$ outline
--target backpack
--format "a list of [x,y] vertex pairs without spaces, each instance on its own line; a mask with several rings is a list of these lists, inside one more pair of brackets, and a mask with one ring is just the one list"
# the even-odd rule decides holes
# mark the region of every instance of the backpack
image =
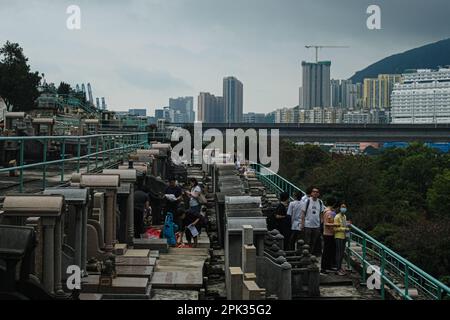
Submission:
[[[309,197],[306,204],[305,213],[305,219],[306,217],[307,216],[310,203],[310,199]],[[322,213],[324,209],[324,206],[322,201],[319,199],[320,206],[320,210],[319,214],[323,214]]]
[[[324,206],[322,200],[319,199],[320,206],[320,210],[319,215],[321,215],[324,210]],[[308,198],[306,206],[305,215],[305,220],[308,212],[308,210],[310,203],[310,198]],[[320,233],[323,234],[324,228],[324,223],[323,225],[322,219],[318,218],[320,219]]]

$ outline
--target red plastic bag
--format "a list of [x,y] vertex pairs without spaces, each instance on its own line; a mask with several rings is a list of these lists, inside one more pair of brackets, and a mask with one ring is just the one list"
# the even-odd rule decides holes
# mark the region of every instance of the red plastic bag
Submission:
[[159,239],[162,231],[159,229],[153,228],[149,228],[146,232],[146,237],[149,239]]

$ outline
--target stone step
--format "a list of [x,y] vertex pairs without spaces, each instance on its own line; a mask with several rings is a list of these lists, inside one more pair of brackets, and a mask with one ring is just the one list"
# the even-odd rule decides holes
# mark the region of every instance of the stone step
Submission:
[[129,249],[131,250],[127,250],[127,251],[124,255],[124,257],[134,257],[132,258],[138,257],[142,257],[146,258],[149,257],[150,251],[151,250],[143,249]]
[[130,257],[118,256],[120,257],[116,257],[116,266],[155,266],[156,264],[156,258],[152,257]]
[[182,289],[200,289],[203,285],[203,277],[202,272],[196,271],[168,271],[166,272],[154,272],[151,282],[153,288],[158,289],[175,289],[173,288]]
[[192,300],[199,300],[199,295],[198,291],[192,290],[180,290],[160,289],[153,289],[152,292],[152,296],[151,300],[170,300],[172,301],[183,300],[187,301]]
[[344,276],[340,276],[335,274],[330,273],[326,275],[320,273],[320,286],[352,286],[353,284],[352,279],[349,278]]
[[350,286],[331,286],[327,287],[321,287],[320,290],[320,298],[318,299],[335,300],[358,300],[362,299],[365,300],[361,295],[354,287]]
[[140,249],[157,250],[163,253],[168,251],[169,246],[167,242],[167,239],[134,239],[134,249]]
[[112,280],[112,287],[99,286],[99,275],[91,275],[87,277],[82,279],[81,288],[81,293],[101,293],[124,294],[146,294],[148,289],[149,282],[149,278],[118,277]]

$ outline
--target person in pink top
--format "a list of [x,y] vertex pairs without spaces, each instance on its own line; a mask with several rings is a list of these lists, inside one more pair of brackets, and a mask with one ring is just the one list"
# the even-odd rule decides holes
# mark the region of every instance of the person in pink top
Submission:
[[321,260],[321,273],[326,274],[328,273],[328,270],[332,270],[332,268],[335,264],[335,258],[336,254],[335,247],[336,249],[334,234],[335,236],[335,231],[334,218],[336,214],[335,210],[336,200],[334,199],[328,199],[327,203],[328,207],[324,210],[323,219],[323,235],[324,245],[323,252]]

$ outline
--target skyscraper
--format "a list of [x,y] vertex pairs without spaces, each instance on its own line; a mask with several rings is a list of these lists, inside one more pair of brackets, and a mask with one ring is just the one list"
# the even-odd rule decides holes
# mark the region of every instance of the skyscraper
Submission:
[[94,103],[92,91],[92,88],[90,83],[87,84],[88,96],[88,101],[92,106]]
[[331,106],[335,108],[343,107],[342,106],[341,88],[341,84],[340,80],[333,80],[335,79],[331,80]]
[[195,121],[195,114],[193,109],[194,99],[193,97],[181,97],[177,98],[173,98],[169,99],[169,108],[175,112],[177,115],[178,113],[177,119],[181,121],[182,122],[190,123]]
[[83,82],[82,86],[81,86],[84,99],[87,100],[86,95],[86,88],[84,83]]
[[97,96],[96,101],[96,108],[99,109],[100,109],[100,100]]
[[376,78],[368,78],[364,79],[364,94],[363,98],[364,102],[364,108],[368,110],[377,109],[381,109],[390,108],[390,104],[391,94],[394,88],[394,84],[402,81],[401,75],[389,74],[381,74]]
[[224,103],[225,119],[225,123],[243,123],[243,85],[241,81],[234,77],[226,77],[223,81],[223,95]]
[[198,101],[198,121],[206,123],[222,123],[225,121],[224,112],[224,104],[223,97],[217,97],[209,93],[203,92],[199,94]]
[[331,61],[324,61],[316,63],[309,63],[304,61],[302,62],[303,76],[303,82],[302,86],[303,90],[303,100],[302,107],[306,109],[311,109],[317,107],[323,108],[331,106],[331,82],[330,77]]
[[102,106],[102,110],[106,110],[107,108],[106,102],[104,97],[102,97],[101,100]]

